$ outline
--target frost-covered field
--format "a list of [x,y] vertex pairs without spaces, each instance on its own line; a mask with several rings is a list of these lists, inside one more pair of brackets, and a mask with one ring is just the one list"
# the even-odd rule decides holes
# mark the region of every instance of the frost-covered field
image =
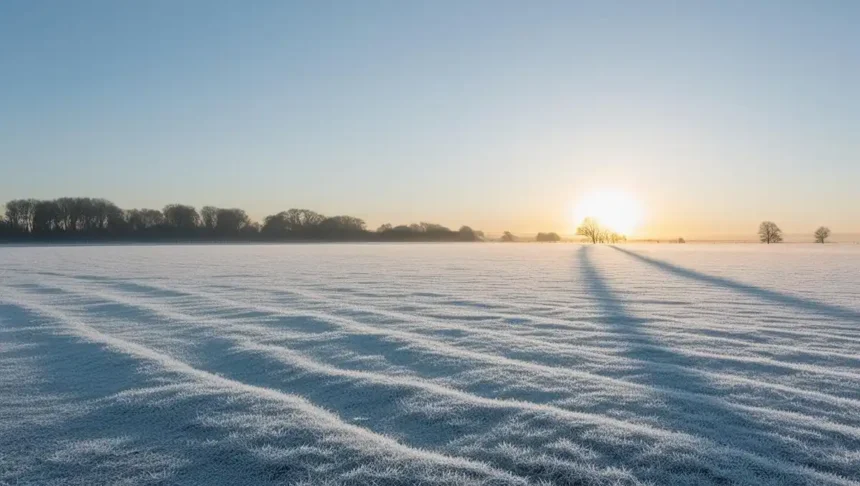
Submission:
[[0,247],[0,484],[811,484],[860,484],[860,245],[650,245],[600,246],[517,244],[392,245]]

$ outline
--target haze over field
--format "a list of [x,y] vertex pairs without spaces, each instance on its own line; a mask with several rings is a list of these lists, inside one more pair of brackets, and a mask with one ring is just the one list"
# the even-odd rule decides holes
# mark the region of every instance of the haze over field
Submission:
[[336,245],[140,246],[0,248],[0,484],[541,484],[860,485],[860,247],[843,245],[596,245],[340,244]]

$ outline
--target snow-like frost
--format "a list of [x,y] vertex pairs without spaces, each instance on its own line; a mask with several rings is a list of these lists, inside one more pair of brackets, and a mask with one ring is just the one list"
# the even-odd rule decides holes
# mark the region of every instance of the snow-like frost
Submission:
[[0,484],[860,484],[860,247],[849,245],[703,245],[594,247],[574,245],[372,245],[0,247]]

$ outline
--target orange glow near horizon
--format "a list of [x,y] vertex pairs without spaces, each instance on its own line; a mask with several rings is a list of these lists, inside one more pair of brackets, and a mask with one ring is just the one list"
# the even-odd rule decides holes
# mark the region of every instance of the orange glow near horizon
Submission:
[[628,236],[632,235],[641,225],[644,213],[643,206],[629,193],[618,190],[601,190],[586,194],[577,204],[574,211],[574,225],[579,226],[586,217],[594,218],[603,226],[615,232]]

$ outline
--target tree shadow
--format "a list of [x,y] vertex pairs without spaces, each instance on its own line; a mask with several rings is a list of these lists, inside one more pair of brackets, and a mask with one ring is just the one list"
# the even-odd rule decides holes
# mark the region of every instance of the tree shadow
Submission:
[[655,479],[660,483],[683,476],[685,484],[822,484],[839,481],[835,475],[857,478],[857,471],[850,465],[826,456],[826,450],[857,449],[859,444],[856,438],[821,429],[809,424],[794,424],[776,414],[764,415],[747,411],[735,403],[729,395],[736,393],[747,397],[758,392],[750,385],[715,383],[702,374],[713,362],[684,354],[668,346],[628,311],[623,300],[611,287],[593,261],[602,248],[583,246],[577,252],[578,268],[582,283],[598,307],[601,315],[600,320],[619,336],[628,336],[619,352],[620,365],[632,368],[627,379],[652,387],[654,393],[643,393],[639,399],[642,405],[632,408],[631,412],[666,429],[686,433],[697,439],[697,443],[681,446],[680,451],[662,452],[649,467],[648,479]]
[[846,319],[860,323],[860,312],[850,309],[813,300],[786,294],[735,281],[730,279],[706,274],[648,257],[635,252],[617,247],[610,246],[614,249],[644,263],[673,274],[686,278],[748,294],[759,299],[763,300],[838,319]]

